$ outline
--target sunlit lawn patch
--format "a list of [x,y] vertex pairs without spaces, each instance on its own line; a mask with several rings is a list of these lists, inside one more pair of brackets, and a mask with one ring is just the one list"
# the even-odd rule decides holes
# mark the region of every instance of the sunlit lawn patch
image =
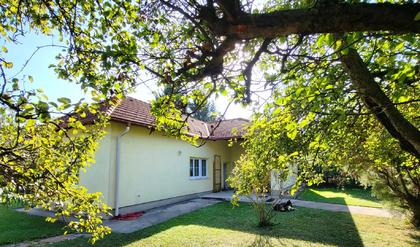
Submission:
[[300,193],[298,199],[310,201],[331,203],[338,204],[359,206],[376,207],[382,207],[382,206],[379,200],[372,196],[370,190],[366,190],[361,188],[349,188],[345,189],[331,188],[310,188]]

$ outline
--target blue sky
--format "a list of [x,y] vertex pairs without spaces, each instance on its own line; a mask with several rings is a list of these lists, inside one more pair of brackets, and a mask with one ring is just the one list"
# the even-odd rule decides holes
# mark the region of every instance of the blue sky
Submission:
[[[31,75],[35,82],[22,85],[27,89],[43,89],[49,100],[54,101],[60,97],[68,97],[74,102],[82,98],[89,98],[89,95],[85,95],[78,85],[64,80],[58,79],[52,68],[48,65],[56,63],[55,57],[61,50],[61,48],[55,47],[46,47],[37,51],[22,71],[16,77],[20,79],[25,76]],[[18,73],[26,62],[38,47],[48,45],[61,45],[56,37],[41,35],[31,32],[24,37],[19,37],[19,44],[15,45],[10,43],[6,44],[7,49],[9,50],[5,57],[14,64],[13,69],[7,71],[8,76],[12,76]],[[150,101],[154,97],[151,90],[154,88],[153,82],[148,85],[141,85],[136,89],[135,93],[130,94],[130,96],[146,101]],[[245,118],[249,118],[251,111],[244,108],[238,105],[231,105],[225,117],[228,118],[235,118],[240,117]],[[217,110],[223,112],[228,103],[227,98],[219,97],[215,102]]]
[[25,36],[19,38],[19,44],[8,43],[6,46],[9,52],[4,56],[14,64],[13,69],[7,71],[9,76],[15,76],[19,79],[28,75],[32,76],[34,80],[34,83],[26,83],[23,85],[26,89],[41,88],[49,98],[49,100],[55,100],[59,97],[67,97],[76,100],[85,97],[80,88],[76,85],[63,80],[58,79],[52,68],[48,68],[50,64],[55,64],[55,57],[62,49],[55,47],[48,47],[40,49],[32,58],[20,73],[17,74],[23,67],[25,63],[39,46],[51,45],[52,44],[59,45],[59,42],[52,36],[36,35],[34,32]]

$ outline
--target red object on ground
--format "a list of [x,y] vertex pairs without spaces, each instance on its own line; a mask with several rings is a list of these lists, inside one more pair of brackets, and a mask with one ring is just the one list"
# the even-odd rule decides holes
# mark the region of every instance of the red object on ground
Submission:
[[139,211],[141,212],[135,212],[127,214],[115,216],[111,219],[113,220],[134,220],[142,216],[143,214],[144,216],[144,211]]

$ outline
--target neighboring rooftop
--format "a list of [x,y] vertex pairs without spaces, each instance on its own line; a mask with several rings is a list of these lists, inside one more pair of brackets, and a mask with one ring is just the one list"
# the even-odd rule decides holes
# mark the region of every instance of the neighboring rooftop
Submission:
[[[213,140],[225,140],[235,138],[241,138],[244,133],[244,128],[250,121],[241,118],[217,121],[213,123],[207,123],[197,119],[190,117],[188,119],[188,130],[190,134],[197,135],[201,138],[207,138]],[[128,123],[145,127],[152,128],[156,126],[154,116],[150,113],[151,106],[150,104],[140,100],[130,97],[125,98],[115,107],[108,109],[112,121]]]

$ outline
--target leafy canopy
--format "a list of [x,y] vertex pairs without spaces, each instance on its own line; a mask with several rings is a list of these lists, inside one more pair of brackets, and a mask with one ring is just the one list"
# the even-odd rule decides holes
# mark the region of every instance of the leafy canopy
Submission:
[[[99,195],[88,193],[78,185],[77,173],[90,162],[98,139],[103,135],[104,126],[102,117],[88,128],[84,126],[83,116],[99,113],[100,101],[115,97],[121,97],[136,85],[149,80],[157,80],[159,85],[176,87],[180,97],[165,95],[154,102],[153,112],[157,118],[157,128],[191,141],[197,138],[184,136],[188,113],[176,107],[176,102],[205,102],[212,95],[226,95],[235,103],[269,100],[264,112],[255,117],[256,126],[251,128],[249,135],[262,141],[258,144],[273,148],[273,152],[266,153],[251,141],[244,145],[249,147],[241,161],[256,170],[251,173],[257,178],[265,179],[265,173],[274,167],[285,168],[286,161],[292,157],[302,163],[301,177],[314,178],[311,165],[342,165],[350,162],[345,157],[361,157],[353,164],[362,164],[378,174],[385,169],[394,172],[408,183],[383,180],[395,195],[402,190],[418,201],[418,169],[420,151],[418,106],[419,74],[418,60],[419,4],[394,0],[387,4],[344,1],[268,1],[258,4],[251,1],[226,0],[214,1],[110,1],[96,0],[36,1],[0,0],[0,34],[4,41],[0,55],[0,103],[1,107],[0,180],[3,198],[21,196],[33,205],[57,209],[58,215],[77,214],[79,220],[68,225],[75,230],[93,232],[93,241],[110,231],[101,225],[100,214],[109,208],[99,202]],[[56,101],[49,100],[39,91],[25,89],[24,84],[33,81],[31,76],[14,77],[9,73],[14,63],[5,59],[9,44],[16,43],[28,32],[59,36],[62,41],[62,51],[53,67],[59,77],[78,84],[93,97],[93,105],[61,98]],[[399,196],[408,205],[414,204],[407,197]],[[67,116],[68,126],[63,126],[62,116]],[[81,118],[74,117],[76,112]]]
[[[102,225],[102,214],[108,214],[110,208],[101,202],[102,197],[100,193],[90,193],[79,184],[79,173],[92,163],[97,144],[104,133],[106,118],[101,111],[102,101],[115,97],[119,98],[135,84],[140,68],[132,68],[131,63],[141,64],[138,59],[129,60],[129,55],[136,54],[140,44],[133,37],[154,37],[143,24],[144,16],[138,12],[137,4],[123,1],[33,1],[1,0],[0,5],[0,34],[3,42],[0,53],[0,194],[3,203],[13,200],[24,200],[28,205],[55,211],[55,217],[50,219],[54,221],[60,217],[73,215],[77,219],[68,224],[69,230],[92,233],[92,242],[109,233],[110,229]],[[52,65],[59,78],[79,84],[86,93],[90,93],[93,101],[90,105],[86,101],[74,102],[66,98],[51,100],[41,90],[26,90],[25,83],[37,83],[31,75],[15,76],[11,73],[15,62],[7,59],[8,45],[18,45],[21,38],[31,32],[43,35],[52,35],[60,37],[61,45],[54,45],[63,49],[57,57],[57,63]],[[94,124],[85,120],[92,115],[96,115]],[[48,49],[49,45],[38,48],[35,52],[40,52],[44,49]],[[130,23],[130,31],[125,27]]]

